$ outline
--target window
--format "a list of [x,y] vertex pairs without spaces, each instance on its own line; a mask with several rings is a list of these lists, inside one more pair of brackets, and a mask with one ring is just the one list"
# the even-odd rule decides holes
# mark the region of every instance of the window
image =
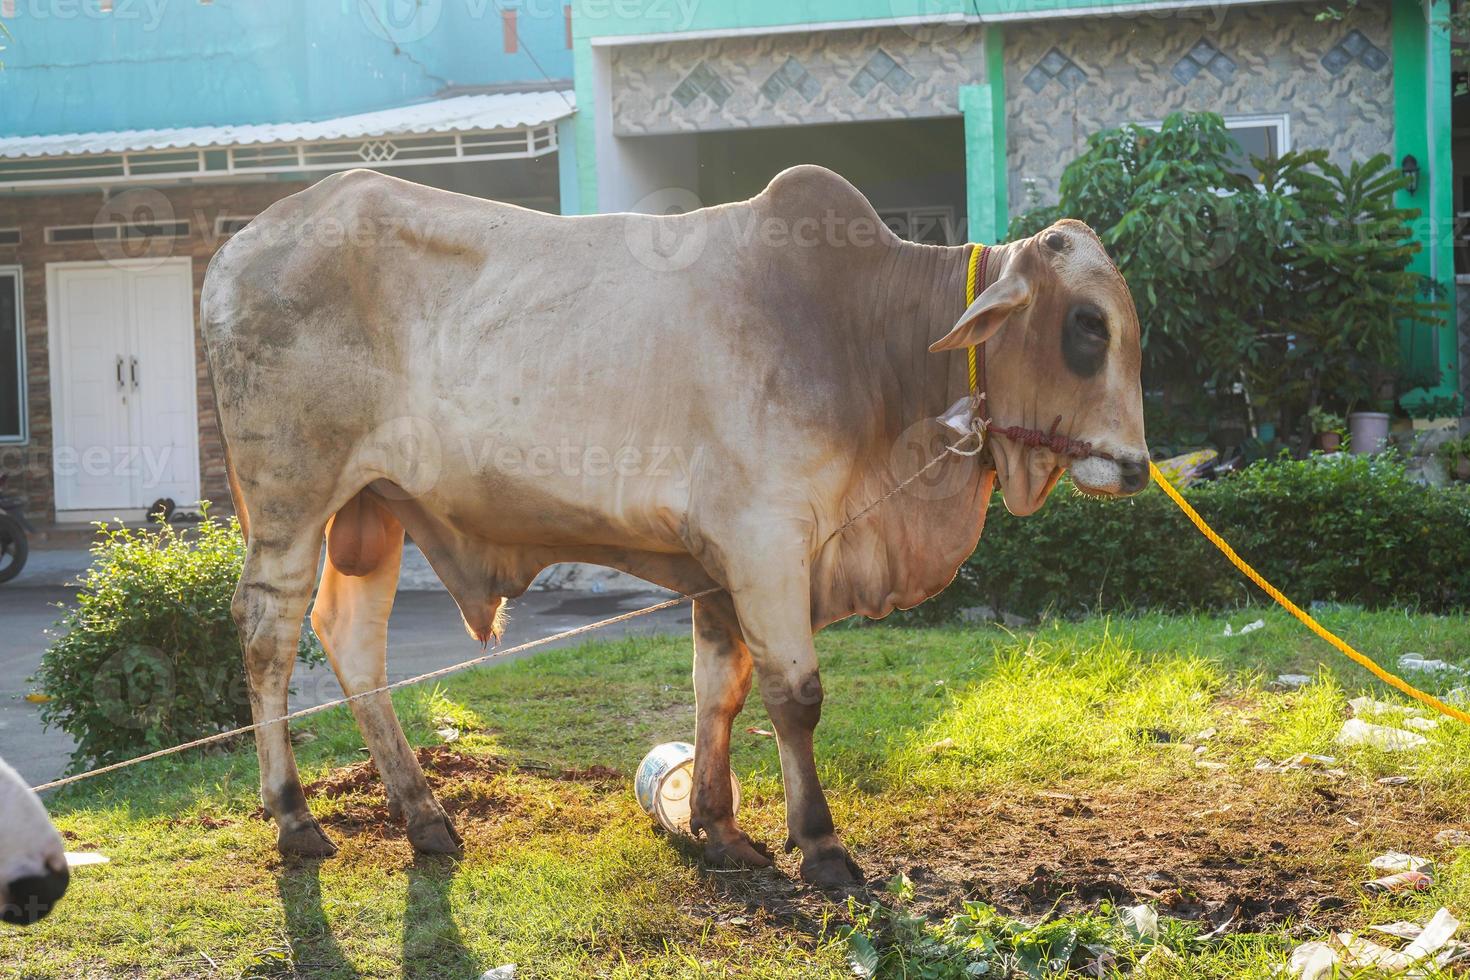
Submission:
[[153,238],[187,239],[190,235],[190,226],[187,220],[154,223],[106,224],[67,226],[53,226],[46,229],[46,240],[48,244],[63,244],[114,241],[135,241]]
[[0,443],[24,442],[27,438],[24,339],[20,270],[15,267],[0,267]]
[[887,209],[879,211],[880,220],[901,238],[918,243],[940,245],[961,244],[956,233],[953,208],[936,206],[902,209]]
[[1254,181],[1259,181],[1261,174],[1250,166],[1250,158],[1274,158],[1290,150],[1289,118],[1283,115],[1225,117],[1225,125],[1241,148],[1241,152],[1234,161],[1235,171],[1249,177]]
[[0,228],[0,247],[11,246],[18,246],[21,242],[21,233],[19,228]]
[[[1289,116],[1285,114],[1255,115],[1224,116],[1225,126],[1242,150],[1232,162],[1234,172],[1250,177],[1254,181],[1259,181],[1260,175],[1250,164],[1250,157],[1268,158],[1281,155],[1291,149]],[[1148,128],[1159,129],[1162,123],[1157,120],[1140,124]]]
[[218,216],[215,223],[215,230],[217,238],[226,238],[232,236],[242,230],[253,220],[253,216]]

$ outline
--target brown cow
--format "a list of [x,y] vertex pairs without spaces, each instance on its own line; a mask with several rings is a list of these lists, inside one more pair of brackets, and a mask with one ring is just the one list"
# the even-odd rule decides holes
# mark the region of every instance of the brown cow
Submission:
[[[906,244],[884,228],[866,199],[838,175],[813,166],[783,172],[754,200],[675,216],[554,217],[362,172],[337,175],[272,207],[218,252],[204,284],[202,323],[249,550],[233,609],[242,632],[256,721],[283,716],[300,623],[310,600],[324,532],[329,550],[312,619],[345,689],[354,694],[384,684],[386,631],[406,528],[457,601],[472,635],[488,641],[505,598],[520,595],[543,567],[565,560],[609,565],[678,591],[722,590],[695,603],[696,785],[692,809],[710,861],[765,866],[770,854],[736,826],[729,787],[729,734],[755,674],[778,736],[790,836],[808,881],[842,885],[860,874],[836,834],[816,772],[812,744],[823,697],[812,633],[851,614],[880,617],[940,592],[977,544],[996,477],[1013,513],[1035,511],[1073,460],[1045,446],[997,438],[983,457],[951,456],[911,487],[834,533],[930,458],[945,432],[934,419],[967,391],[964,347],[987,343],[989,408],[997,425],[1057,430],[1107,453],[1075,462],[1072,479],[1086,492],[1122,496],[1146,483],[1138,322],[1127,287],[1091,230],[1072,220],[992,251],[978,301],[964,308],[969,248]],[[385,694],[353,703],[370,752],[418,850],[455,851],[461,842],[426,784]],[[307,808],[284,723],[257,732],[263,795],[285,853],[326,854],[334,849]]]

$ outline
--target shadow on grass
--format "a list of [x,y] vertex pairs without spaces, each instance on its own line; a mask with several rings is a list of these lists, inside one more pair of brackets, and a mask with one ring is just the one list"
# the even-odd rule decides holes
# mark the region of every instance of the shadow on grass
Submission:
[[[727,869],[710,866],[703,858],[703,843],[689,838],[671,835],[658,828],[654,833],[665,844],[677,852],[682,863],[695,871],[711,890],[718,903],[743,904],[747,913],[762,911],[770,919],[818,941],[827,937],[826,919],[833,901],[841,902],[848,892],[825,893],[804,884],[800,879],[791,877],[780,867],[753,869],[737,868]],[[867,888],[860,888],[850,892],[861,900],[868,896]]]
[[408,870],[408,893],[404,916],[401,968],[403,977],[448,976],[471,977],[480,973],[475,960],[465,945],[452,913],[449,894],[460,864],[451,858],[418,856]]
[[321,859],[299,861],[282,870],[278,878],[278,891],[282,902],[295,975],[317,978],[355,978],[360,975],[346,958],[333,933],[322,906],[321,879]]
[[[446,976],[474,976],[480,972],[455,923],[449,896],[459,864],[451,859],[419,857],[407,868],[408,885],[403,920],[401,967],[403,977]],[[360,976],[337,940],[323,907],[321,878],[322,860],[303,860],[283,870],[278,879],[278,890],[282,903],[294,968],[291,975],[321,980],[351,980]]]

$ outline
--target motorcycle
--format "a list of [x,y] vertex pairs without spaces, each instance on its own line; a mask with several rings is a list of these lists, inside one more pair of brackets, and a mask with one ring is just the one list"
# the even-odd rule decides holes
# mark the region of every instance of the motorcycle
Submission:
[[23,513],[24,501],[20,496],[4,492],[7,476],[0,475],[0,584],[10,581],[20,574],[26,563],[28,555],[28,532],[34,532]]

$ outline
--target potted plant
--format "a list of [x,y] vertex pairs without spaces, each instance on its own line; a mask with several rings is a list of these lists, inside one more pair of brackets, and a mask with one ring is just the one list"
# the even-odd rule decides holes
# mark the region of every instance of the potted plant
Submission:
[[1326,410],[1320,406],[1315,406],[1307,414],[1312,427],[1314,447],[1324,452],[1335,452],[1340,449],[1346,434],[1346,424],[1342,416]]
[[1453,479],[1461,481],[1470,481],[1470,434],[1457,438],[1446,440],[1439,445],[1437,453],[1444,462],[1448,475]]

